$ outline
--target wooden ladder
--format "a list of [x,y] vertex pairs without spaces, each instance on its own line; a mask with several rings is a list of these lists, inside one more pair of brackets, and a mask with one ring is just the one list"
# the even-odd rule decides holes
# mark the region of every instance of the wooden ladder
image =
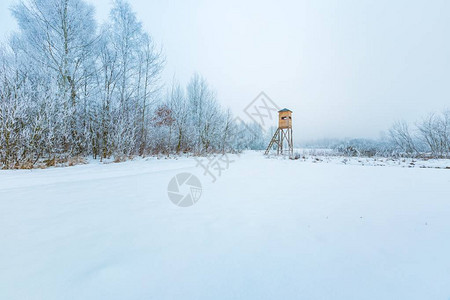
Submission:
[[280,140],[279,134],[280,132],[280,128],[278,128],[275,133],[265,152],[265,155],[268,155],[274,143],[275,144],[278,146],[277,148],[278,154],[279,152],[280,146],[280,142],[283,142],[281,141]]

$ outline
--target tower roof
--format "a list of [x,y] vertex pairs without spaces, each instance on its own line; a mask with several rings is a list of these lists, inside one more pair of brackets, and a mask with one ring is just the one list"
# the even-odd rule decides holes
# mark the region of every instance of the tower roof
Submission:
[[292,112],[292,111],[286,108],[282,108],[284,109],[279,110],[279,112]]

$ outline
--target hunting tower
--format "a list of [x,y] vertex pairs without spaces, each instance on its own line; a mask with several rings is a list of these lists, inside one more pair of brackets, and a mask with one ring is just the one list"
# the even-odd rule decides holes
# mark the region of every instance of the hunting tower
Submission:
[[278,124],[278,128],[275,133],[266,150],[265,155],[268,155],[273,146],[275,145],[277,149],[277,155],[281,155],[288,154],[290,158],[293,158],[293,145],[292,122],[292,111],[288,109],[284,108],[278,112],[279,114]]

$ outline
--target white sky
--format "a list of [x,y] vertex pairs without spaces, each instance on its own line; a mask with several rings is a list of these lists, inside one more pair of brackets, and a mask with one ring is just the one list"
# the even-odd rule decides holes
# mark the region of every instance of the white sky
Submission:
[[[201,73],[218,92],[219,101],[238,114],[263,90],[281,107],[287,107],[294,111],[293,120],[296,140],[330,137],[376,137],[397,119],[416,120],[429,113],[439,111],[450,107],[450,1],[444,0],[402,0],[288,1],[240,0],[217,1],[205,0],[191,1],[129,0],[145,28],[164,48],[167,61],[164,78],[169,83],[174,75],[184,84],[195,71]],[[0,0],[0,36],[5,36],[17,27],[8,10],[14,0]],[[111,5],[109,0],[90,0],[96,7],[99,20],[105,20]]]

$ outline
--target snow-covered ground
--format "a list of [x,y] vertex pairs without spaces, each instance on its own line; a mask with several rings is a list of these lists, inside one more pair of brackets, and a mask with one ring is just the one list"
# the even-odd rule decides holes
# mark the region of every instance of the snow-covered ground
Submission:
[[[0,171],[0,299],[325,299],[450,299],[450,170],[430,168],[374,167],[355,163],[345,164],[338,160],[327,163],[313,159],[298,160],[266,159],[259,153],[252,152],[237,157],[213,184],[194,159],[144,159],[118,164],[91,164],[66,168],[8,171]],[[167,189],[169,181],[176,175],[183,172],[193,173],[201,180],[203,189],[200,201],[187,208],[176,207],[168,198]]]

